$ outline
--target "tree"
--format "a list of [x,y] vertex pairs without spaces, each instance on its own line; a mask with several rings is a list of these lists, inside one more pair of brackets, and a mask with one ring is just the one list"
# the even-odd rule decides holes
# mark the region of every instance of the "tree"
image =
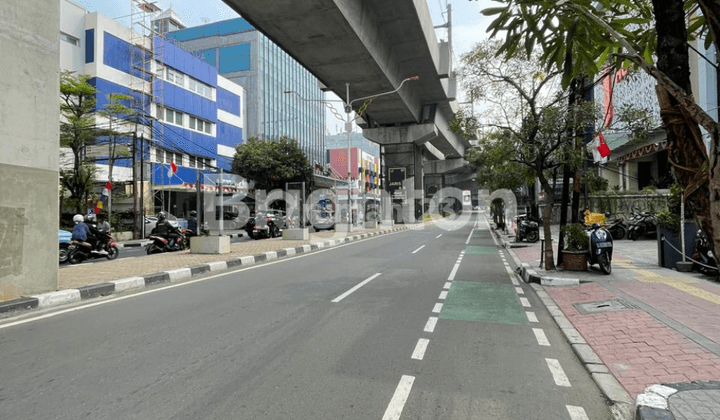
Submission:
[[308,184],[312,178],[313,169],[307,158],[299,147],[296,140],[284,136],[277,140],[267,140],[253,137],[246,142],[238,146],[232,164],[232,172],[255,182],[255,188],[270,191],[277,189],[285,189],[285,182],[304,182]]
[[[113,170],[115,162],[118,158],[126,157],[130,155],[129,150],[123,150],[122,145],[128,143],[127,139],[133,132],[132,128],[127,127],[128,119],[136,115],[136,112],[124,103],[135,99],[132,96],[123,94],[111,93],[107,95],[108,103],[96,115],[107,119],[107,128],[99,131],[101,135],[108,139],[102,142],[107,142],[108,180],[112,186],[113,182]],[[112,189],[109,190],[108,203],[107,211],[109,220],[111,219],[112,211]],[[122,130],[124,126],[126,130]]]
[[[527,168],[527,172],[521,170],[522,175],[537,177],[547,198],[544,216],[544,232],[546,239],[551,240],[550,224],[554,200],[554,187],[550,185],[549,174],[565,163],[576,168],[581,160],[581,153],[576,149],[574,133],[577,127],[584,127],[595,115],[593,103],[569,108],[557,87],[558,72],[546,74],[535,57],[519,53],[507,60],[498,58],[496,54],[501,45],[496,42],[486,42],[477,45],[474,51],[463,56],[460,72],[463,86],[473,97],[486,103],[488,111],[485,115],[489,120],[487,125],[494,133],[482,137],[480,154],[469,153],[470,161],[479,166],[491,166],[479,172],[479,176],[496,165],[511,170],[519,165]],[[546,270],[554,267],[554,257],[552,247],[547,247],[544,258]],[[492,182],[486,179],[480,182]]]
[[[719,52],[718,36],[720,32],[720,3],[709,0],[643,0],[634,2],[606,0],[554,1],[528,2],[521,0],[498,0],[506,6],[483,10],[483,15],[498,15],[489,28],[493,36],[504,30],[505,38],[500,54],[510,57],[522,46],[527,51],[532,51],[537,44],[543,49],[542,61],[548,69],[553,68],[564,73],[563,81],[566,86],[571,78],[583,71],[593,76],[608,60],[615,68],[637,66],[658,81],[657,94],[668,138],[668,153],[677,179],[683,188],[685,197],[702,229],[712,238],[715,254],[720,248],[720,167],[717,157],[720,152],[720,139],[718,125],[694,100],[691,94],[689,56],[689,41],[704,36],[706,48],[712,43]],[[711,143],[709,157],[699,129],[700,125],[708,132]],[[657,68],[653,64],[654,55],[658,61]]]
[[63,187],[70,191],[69,205],[75,209],[76,213],[83,214],[87,205],[87,197],[92,188],[94,180],[94,165],[86,159],[86,151],[87,145],[94,143],[99,134],[95,127],[94,119],[96,89],[87,83],[89,76],[85,75],[74,76],[71,72],[63,72],[61,76],[60,91],[60,108],[61,112],[60,133],[60,146],[71,150],[73,161],[70,169],[60,169],[60,179]]

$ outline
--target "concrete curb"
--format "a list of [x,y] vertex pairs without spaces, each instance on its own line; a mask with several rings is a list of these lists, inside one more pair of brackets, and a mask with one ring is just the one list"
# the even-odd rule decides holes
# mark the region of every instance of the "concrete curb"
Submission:
[[94,298],[101,296],[106,296],[133,289],[140,289],[161,283],[173,283],[211,272],[220,272],[228,270],[286,258],[299,254],[309,253],[319,250],[359,240],[414,228],[410,225],[405,225],[370,233],[365,233],[314,244],[308,244],[292,248],[284,248],[253,255],[244,256],[224,261],[211,262],[190,267],[179,268],[160,272],[138,277],[133,277],[57,291],[0,302],[0,313],[52,307]]
[[675,418],[669,408],[669,398],[674,394],[681,391],[702,390],[716,390],[720,389],[720,381],[693,381],[689,383],[665,383],[661,385],[652,385],[646,388],[643,393],[638,395],[636,399],[636,420],[674,420]]

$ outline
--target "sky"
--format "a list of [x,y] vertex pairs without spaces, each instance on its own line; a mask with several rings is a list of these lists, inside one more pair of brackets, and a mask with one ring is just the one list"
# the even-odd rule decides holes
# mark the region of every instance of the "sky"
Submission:
[[[461,55],[471,51],[474,45],[487,37],[486,29],[491,20],[480,13],[483,9],[499,5],[494,0],[426,0],[435,26],[447,23],[447,4],[452,7],[453,44],[454,66],[458,67]],[[162,9],[172,8],[188,27],[235,18],[240,16],[220,0],[157,0],[156,4]],[[97,11],[110,17],[117,18],[128,26],[131,0],[72,0],[92,12]],[[342,130],[342,124],[329,111],[326,117],[327,123],[327,130],[330,135]],[[447,29],[436,29],[436,35],[439,40],[447,40]],[[457,98],[461,102],[466,100],[460,90]],[[334,94],[328,94],[326,99],[333,100],[338,99]],[[342,110],[338,105],[338,111],[343,114]]]

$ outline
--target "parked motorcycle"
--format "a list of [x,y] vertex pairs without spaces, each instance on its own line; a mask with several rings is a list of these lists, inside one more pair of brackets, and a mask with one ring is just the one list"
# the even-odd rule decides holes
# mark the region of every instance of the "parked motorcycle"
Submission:
[[648,212],[640,212],[637,218],[632,221],[628,231],[628,239],[633,240],[633,241],[646,236],[653,236],[657,234],[657,228],[658,222],[654,215]]
[[521,242],[524,238],[529,242],[537,242],[539,239],[539,226],[538,222],[534,220],[530,217],[524,214],[522,214],[517,217],[517,229],[516,238],[517,242]]
[[177,237],[173,246],[170,246],[169,239],[163,236],[155,235],[151,235],[147,238],[153,241],[146,246],[146,253],[149,255],[159,253],[181,251],[189,248],[189,230],[180,228],[178,231],[179,237]]
[[708,237],[702,230],[698,230],[695,240],[694,254],[692,255],[692,259],[703,264],[693,263],[693,269],[705,275],[712,275],[714,276],[720,274],[717,268],[717,262],[713,254]]
[[623,218],[610,219],[610,213],[607,211],[606,216],[605,228],[612,235],[613,239],[618,240],[623,239],[626,235],[628,231],[628,227],[625,223]]
[[68,249],[67,256],[68,254],[67,260],[72,264],[80,263],[85,260],[96,258],[106,258],[110,260],[116,259],[119,254],[119,249],[114,238],[110,233],[106,233],[108,240],[103,249],[106,253],[99,252],[93,248],[93,247],[90,243],[83,241],[72,240]]
[[284,220],[282,215],[271,211],[266,213],[262,212],[257,212],[255,216],[249,218],[245,226],[245,230],[250,238],[256,239],[256,240],[264,238],[273,238],[281,235],[281,226],[284,226]]
[[598,224],[594,223],[590,229],[585,232],[589,235],[590,245],[588,251],[588,264],[591,265],[598,264],[601,271],[605,274],[610,274],[612,269],[611,265],[613,248],[613,237],[609,232]]

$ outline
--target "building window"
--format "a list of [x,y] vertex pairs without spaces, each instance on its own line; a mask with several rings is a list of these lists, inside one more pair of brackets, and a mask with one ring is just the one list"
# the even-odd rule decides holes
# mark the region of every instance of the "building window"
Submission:
[[156,76],[161,79],[164,79],[165,69],[164,65],[162,63],[158,62],[156,62]]
[[167,68],[167,80],[171,82],[180,86],[183,86],[184,82],[184,78],[183,74],[174,70],[170,68]]
[[181,126],[183,125],[183,113],[166,108],[163,108],[157,105],[157,120],[163,120],[163,113],[164,115],[164,120],[169,123]]
[[165,155],[165,163],[170,164],[173,158],[173,153],[171,152],[166,152]]
[[212,123],[190,116],[189,119],[189,128],[195,130],[199,132],[203,132],[212,135]]
[[164,150],[159,148],[157,148],[156,151],[156,161],[160,163],[162,163],[164,160]]
[[163,120],[164,118],[164,111],[162,107],[158,105],[156,105],[156,116],[158,120]]
[[189,156],[188,166],[192,168],[194,168],[196,165],[196,158],[193,156]]
[[77,38],[65,33],[61,32],[60,35],[60,39],[70,44],[75,46],[79,46],[80,40]]

